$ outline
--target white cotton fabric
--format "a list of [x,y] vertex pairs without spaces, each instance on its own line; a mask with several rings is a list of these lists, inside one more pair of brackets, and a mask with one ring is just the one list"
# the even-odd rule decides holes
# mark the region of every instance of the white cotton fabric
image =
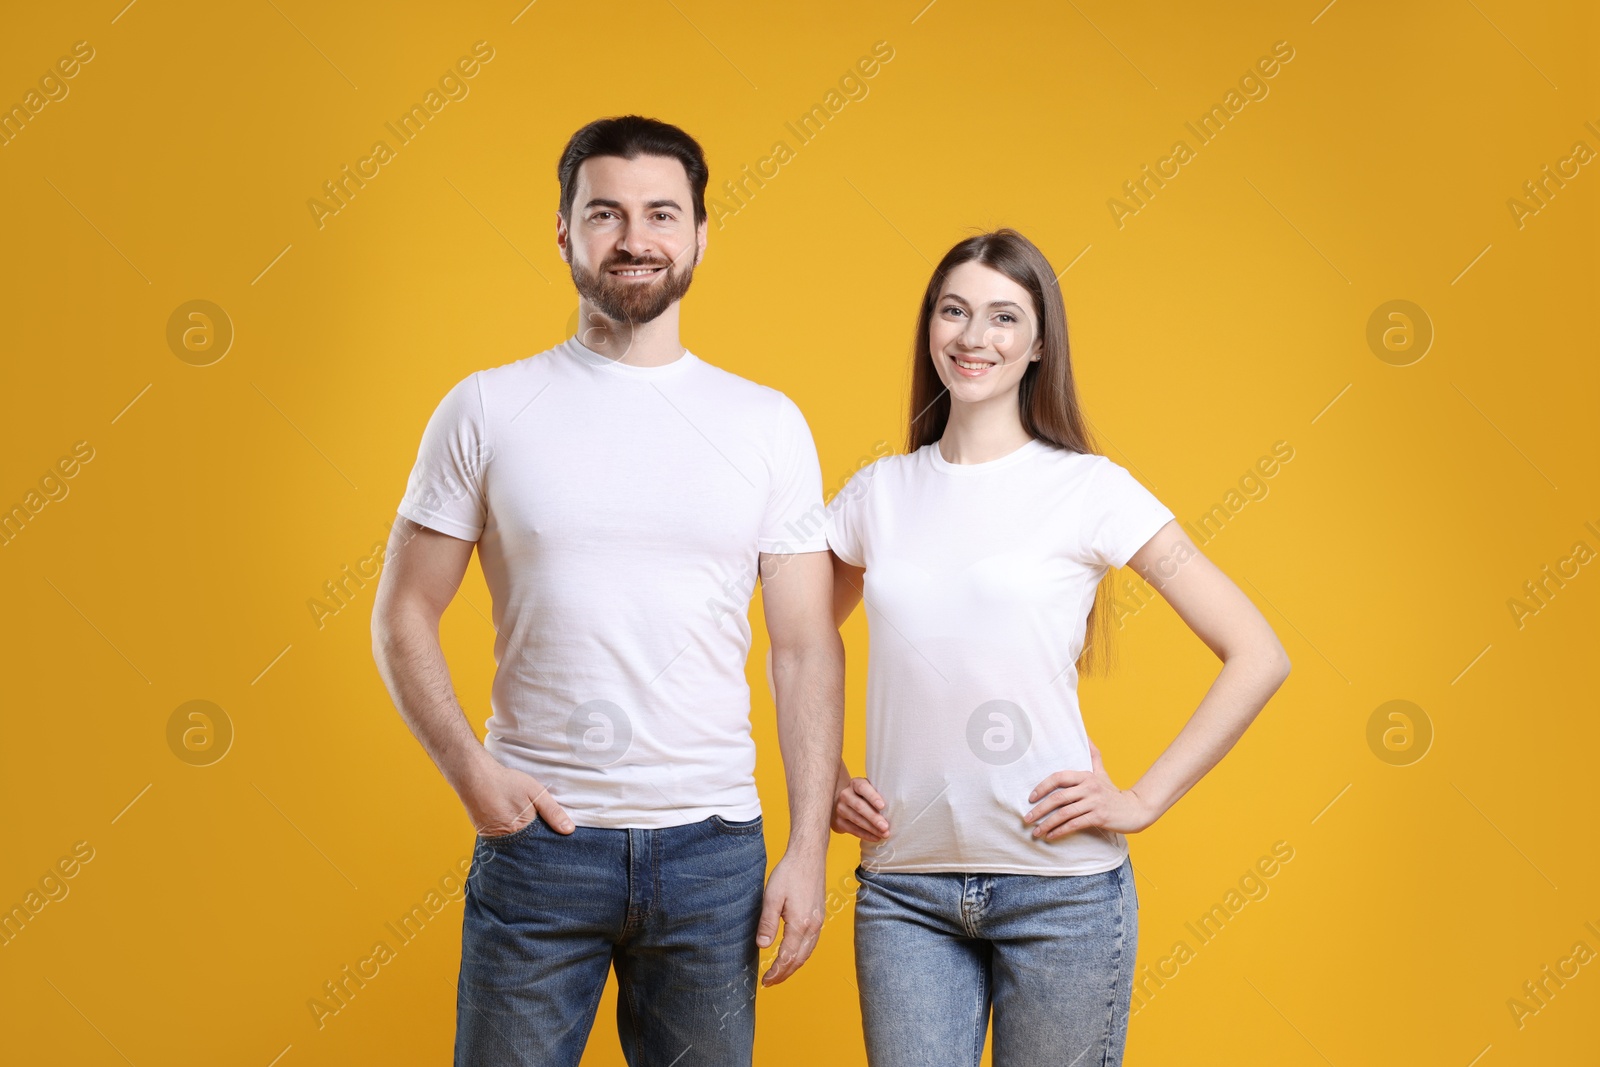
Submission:
[[1022,447],[992,461],[965,465],[946,462],[935,442],[910,454],[885,457],[857,472],[829,504],[829,545],[842,561],[865,568],[864,595],[869,627],[866,775],[885,799],[892,837],[882,844],[862,843],[862,862],[872,870],[1090,875],[1119,867],[1129,851],[1124,835],[1095,828],[1052,841],[1036,840],[1023,822],[1032,789],[1055,770],[1092,768],[1088,740],[1078,703],[1076,668],[1095,589],[1108,567],[1122,567],[1174,514],[1122,467],[1104,456],[1076,453],[1033,438]]
[[538,355],[466,376],[447,393],[428,422],[398,514],[447,535],[475,542],[492,601],[496,664],[485,747],[498,761],[537,777],[579,826],[657,828],[700,821],[712,815],[744,821],[760,814],[745,667],[752,640],[747,613],[758,575],[758,555],[825,550],[821,473],[804,415],[786,395],[708,364],[691,352],[657,368],[619,364],[570,339]]

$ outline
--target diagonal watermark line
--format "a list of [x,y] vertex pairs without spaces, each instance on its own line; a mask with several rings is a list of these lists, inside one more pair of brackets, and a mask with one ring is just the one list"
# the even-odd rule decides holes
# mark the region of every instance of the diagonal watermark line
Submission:
[[115,816],[110,821],[113,825],[153,786],[153,783],[149,783]]
[[1450,282],[1453,287],[1492,247],[1492,243],[1485,246],[1483,250]]
[[249,684],[253,686],[292,648],[292,643],[287,645],[273,659]]
[[709,37],[671,0],[666,0],[669,4],[713,49],[717,51],[730,66],[755,89],[759,92],[759,88]]
[[1294,1023],[1251,982],[1246,976],[1244,979],[1258,994],[1290,1027],[1294,1029],[1319,1056],[1331,1065],[1333,1063]]
[[292,243],[287,245],[273,259],[250,283],[253,287],[292,247]]
[[1282,617],[1317,654],[1349,684],[1353,684],[1321,650],[1268,598],[1261,591],[1257,586],[1246,577],[1243,577],[1245,581]]
[[720,455],[751,488],[756,488],[733,461],[675,404],[666,395],[654,381],[651,385],[674,410],[678,412],[683,419]]
[[46,181],[61,197],[66,202],[92,227],[113,250],[117,252],[148,284],[153,284],[149,278],[106,236],[92,220],[56,186],[46,177]]
[[1324,414],[1353,386],[1353,383],[1348,383],[1326,406],[1310,421],[1313,425]]
[[538,0],[529,0],[529,3],[527,4],[512,18],[511,23],[513,26]]
[[1078,14],[1096,30],[1109,45],[1155,89],[1159,92],[1159,88],[1103,31],[1079,9],[1076,3],[1070,4]]
[[904,634],[887,615],[870,602],[865,595],[864,588],[850,584],[861,594],[862,602],[875,612],[886,622],[907,645],[913,649],[946,684],[950,684],[950,680],[941,673],[937,666],[912,642]]
[[1124,457],[1124,465],[1137,475],[1140,480],[1148,483],[1152,491],[1160,491],[1161,487],[1154,479],[1146,475],[1140,467],[1132,460],[1127,451],[1116,445],[1102,429],[1085,415],[1084,419],[1094,437],[1105,442],[1120,455]]
[[107,1036],[88,1016],[49,979],[45,976],[45,981],[83,1018],[121,1057],[131,1065],[133,1061],[117,1046]]
[[[548,683],[555,684],[529,657],[526,643],[518,643],[518,658],[525,663],[537,674]],[[484,614],[471,600],[458,590],[457,597],[464,601],[489,624],[497,637],[502,635],[489,616]],[[514,666],[515,662],[506,666]]]
[[1068,271],[1092,248],[1092,244],[1086,244],[1079,254],[1060,271],[1055,276],[1055,282],[1059,285],[1060,278]]
[[259,786],[252,782],[251,783],[256,790],[314,849],[351,885],[353,889],[360,890],[355,884],[327,855],[320,847],[315,844],[303,830],[288,817],[286,813],[261,790]]
[[1456,684],[1492,647],[1492,643],[1487,645],[1473,659],[1450,683],[1452,685]]
[[315,444],[283,411],[278,405],[274,402],[252,381],[251,385],[284,419],[314,450],[354,488],[359,492],[359,487]]
[[110,22],[114,25],[138,0],[130,0],[130,2],[121,9],[118,13]]
[[1499,428],[1458,386],[1451,382],[1452,386],[1480,415],[1493,428],[1520,454],[1529,465],[1555,489],[1559,491],[1559,487],[1528,457],[1526,453]]
[[149,383],[115,416],[111,421],[113,425],[128,410],[153,386],[153,383]]
[[692,637],[690,642],[686,643],[661,669],[647,684],[647,686],[653,686],[654,682],[660,678],[693,643]]
[[882,219],[931,267],[933,264],[911,240],[851,181],[847,177],[843,178]]
[[1311,247],[1342,278],[1349,284],[1353,284],[1349,278],[1303,233],[1279,208],[1268,199],[1255,184],[1245,177],[1246,181],[1277,214]]
[[358,87],[327,55],[323,50],[319,47],[271,0],[266,0],[303,39],[348,83],[354,90],[359,91]]
[[149,678],[113,643],[99,627],[90,620],[64,592],[46,577],[41,575],[48,584],[85,620],[106,642],[112,648],[149,684],[153,684]]
[[1312,825],[1319,819],[1352,787],[1353,783],[1349,783],[1326,805],[1310,821]]
[[1555,883],[1538,868],[1522,849],[1515,844],[1483,811],[1478,805],[1474,802],[1452,781],[1451,785],[1484,819],[1515,850],[1528,862],[1530,866],[1554,888],[1559,890]]
[[550,284],[549,280],[515,244],[451,181],[446,176],[444,179],[461,197],[505,242],[511,248],[545,281]]
[[1540,76],[1554,89],[1559,91],[1559,87],[1528,57],[1526,53],[1499,28],[1472,0],[1466,1],[1505,39]]
[[554,383],[547,382],[534,396],[527,401],[507,423],[514,422],[536,400]]
[[1311,24],[1315,24],[1338,0],[1330,0],[1330,2],[1311,19]]

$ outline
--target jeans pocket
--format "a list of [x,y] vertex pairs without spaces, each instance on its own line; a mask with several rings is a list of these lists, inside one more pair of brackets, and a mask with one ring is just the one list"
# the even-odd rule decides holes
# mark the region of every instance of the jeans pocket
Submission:
[[536,813],[525,825],[507,834],[490,836],[479,834],[479,840],[494,846],[530,835],[540,825],[542,820]]
[[763,829],[763,817],[759,815],[754,820],[742,821],[730,821],[719,815],[712,815],[709,820],[718,832],[731,835],[741,835],[760,834]]

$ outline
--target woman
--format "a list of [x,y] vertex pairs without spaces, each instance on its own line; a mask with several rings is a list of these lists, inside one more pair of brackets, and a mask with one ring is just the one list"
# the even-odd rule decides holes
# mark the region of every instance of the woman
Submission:
[[[1287,676],[1290,663],[1276,636],[1249,599],[1194,546],[1168,509],[1118,464],[1097,454],[1075,394],[1062,297],[1047,259],[1020,233],[1003,229],[962,240],[944,256],[927,286],[917,323],[907,453],[882,458],[856,474],[828,506],[838,624],[865,598],[869,623],[866,778],[839,771],[832,828],[862,838],[855,931],[858,981],[869,1062],[876,1067],[978,1064],[992,1007],[996,1066],[1121,1064],[1137,942],[1138,902],[1124,835],[1146,829],[1220,760]],[[1114,786],[1084,728],[1076,695],[1080,654],[1103,663],[1110,619],[1108,570],[1131,564],[1224,662],[1219,675],[1178,737],[1130,790]]]

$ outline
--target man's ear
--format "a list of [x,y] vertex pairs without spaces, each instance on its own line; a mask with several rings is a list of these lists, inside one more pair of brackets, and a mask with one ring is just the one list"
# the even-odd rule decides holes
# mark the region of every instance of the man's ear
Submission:
[[570,264],[569,247],[570,235],[566,219],[558,208],[556,214],[556,239],[559,253],[563,262]]
[[707,244],[709,219],[704,219],[697,224],[696,233],[697,248],[695,266],[698,267],[704,258]]

